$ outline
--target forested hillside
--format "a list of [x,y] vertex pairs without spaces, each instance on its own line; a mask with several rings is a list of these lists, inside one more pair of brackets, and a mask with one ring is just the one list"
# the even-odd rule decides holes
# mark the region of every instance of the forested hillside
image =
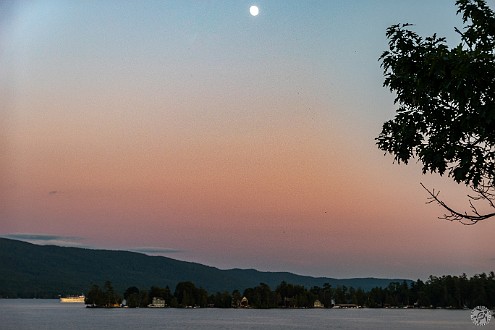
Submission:
[[386,279],[366,278],[350,279],[318,278],[282,272],[264,272],[238,269],[224,270],[195,263],[176,260],[169,258],[122,251],[97,250],[54,246],[43,246],[10,239],[0,238],[0,297],[21,297],[54,298],[60,295],[79,294],[83,293],[94,284],[100,284],[108,280],[112,281],[115,291],[122,292],[131,286],[146,288],[154,286],[175,288],[178,282],[190,281],[210,292],[229,292],[257,286],[262,282],[274,288],[283,281],[297,285],[301,285],[309,288],[328,284],[334,287],[345,286],[370,290],[375,287],[386,287],[392,282],[402,282],[402,279]]

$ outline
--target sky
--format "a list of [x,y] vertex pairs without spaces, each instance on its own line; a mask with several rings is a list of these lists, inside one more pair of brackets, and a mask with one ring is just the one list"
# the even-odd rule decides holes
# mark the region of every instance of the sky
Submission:
[[[443,199],[461,210],[468,209],[465,187],[435,175],[422,175],[420,164],[398,165],[374,144],[384,122],[394,117],[394,95],[383,86],[383,74],[378,58],[387,47],[386,28],[395,23],[415,23],[414,30],[425,37],[436,32],[452,45],[460,41],[453,27],[463,27],[453,0],[269,1],[172,0],[168,1],[34,1],[2,1],[0,12],[0,236],[44,244],[135,251],[205,264],[223,269],[246,268],[339,278],[358,277],[421,278],[436,275],[489,272],[495,268],[493,241],[494,220],[469,226],[437,219],[444,212],[438,205],[426,204],[428,195],[419,182],[440,191]],[[250,16],[250,5],[259,6],[259,16]]]

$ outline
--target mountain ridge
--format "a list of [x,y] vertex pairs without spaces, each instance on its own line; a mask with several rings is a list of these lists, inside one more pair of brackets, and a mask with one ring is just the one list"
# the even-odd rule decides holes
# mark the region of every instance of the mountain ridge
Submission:
[[150,256],[139,252],[69,247],[50,245],[40,245],[0,237],[0,298],[16,297],[23,298],[55,298],[59,295],[78,294],[86,292],[94,284],[101,285],[109,279],[117,292],[122,292],[129,287],[149,288],[152,286],[167,287],[174,290],[178,282],[189,281],[211,293],[238,290],[240,291],[264,283],[274,288],[283,281],[293,284],[302,285],[308,288],[315,286],[322,286],[327,283],[334,287],[345,286],[369,290],[374,287],[384,287],[393,282],[411,281],[407,279],[389,279],[368,277],[341,279],[300,275],[288,272],[271,272],[237,268],[231,269],[222,269],[193,262],[183,261],[161,256]]

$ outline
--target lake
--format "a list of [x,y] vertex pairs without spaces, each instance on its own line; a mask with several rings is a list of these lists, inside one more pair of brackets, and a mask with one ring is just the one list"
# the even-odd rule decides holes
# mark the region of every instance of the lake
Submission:
[[245,309],[168,309],[88,309],[82,304],[62,304],[58,300],[28,299],[0,299],[0,328],[5,330],[50,329],[185,329],[308,329],[453,329],[477,329],[470,319],[470,310],[431,310],[409,309],[273,309],[267,310]]

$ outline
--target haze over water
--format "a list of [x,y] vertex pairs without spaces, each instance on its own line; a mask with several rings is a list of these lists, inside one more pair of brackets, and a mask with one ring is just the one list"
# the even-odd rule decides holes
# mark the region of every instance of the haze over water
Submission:
[[432,175],[422,176],[420,165],[399,166],[377,149],[374,140],[385,121],[394,115],[393,95],[382,87],[383,77],[378,58],[387,46],[385,28],[396,23],[414,23],[419,34],[445,36],[453,44],[459,42],[453,26],[463,27],[453,1],[267,1],[256,2],[260,15],[250,16],[250,1],[135,1],[75,2],[59,1],[1,2],[0,12],[0,235],[34,242],[109,249],[135,250],[225,268],[246,268],[333,277],[382,277],[425,278],[431,274],[473,274],[493,270],[495,261],[492,245],[493,221],[468,227],[435,219],[443,211],[434,205],[425,205],[427,195],[418,183],[441,190],[441,196],[454,206],[467,209],[463,187]]

